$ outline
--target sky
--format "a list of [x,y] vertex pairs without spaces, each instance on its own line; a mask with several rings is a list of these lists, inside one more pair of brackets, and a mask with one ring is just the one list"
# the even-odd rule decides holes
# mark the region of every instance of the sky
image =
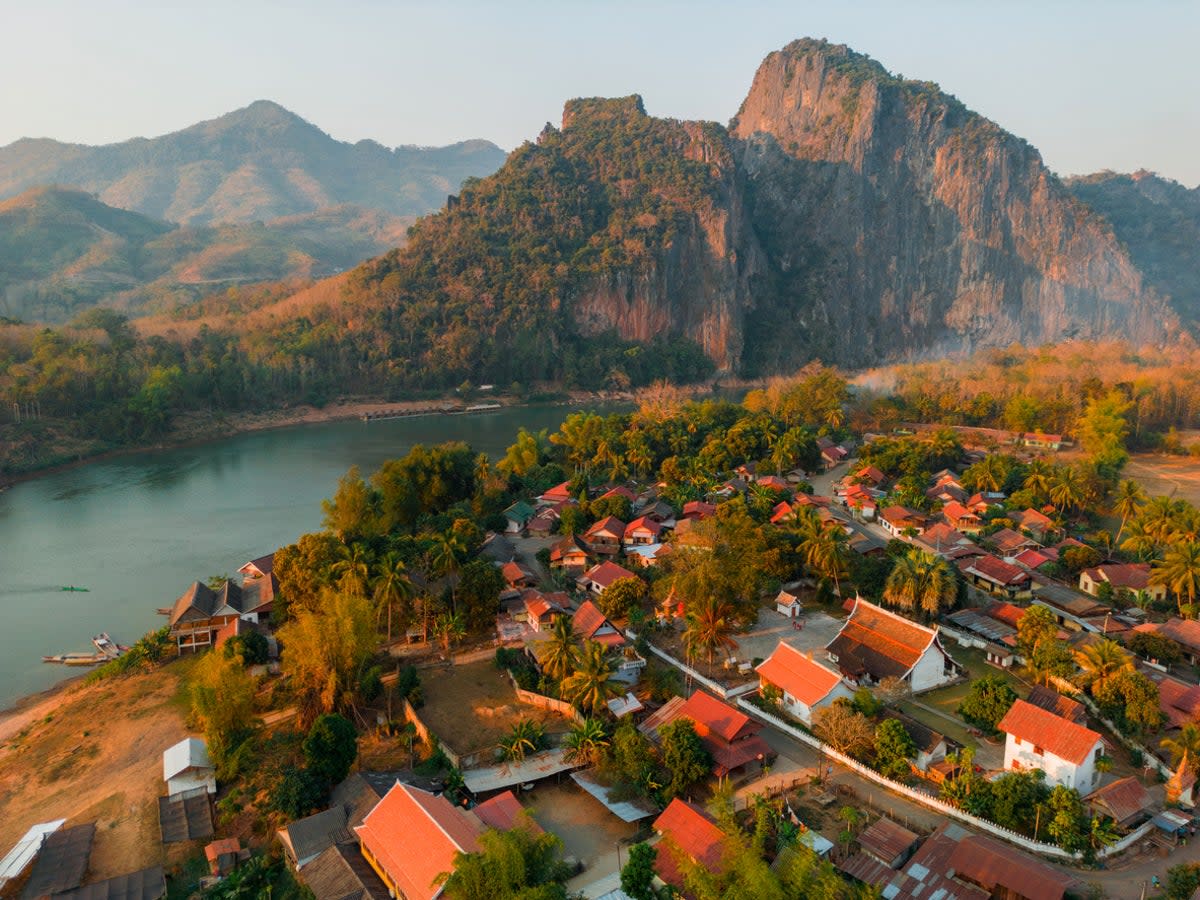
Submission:
[[414,2],[375,0],[187,0],[0,0],[5,37],[0,69],[0,146],[27,135],[94,144],[165,133],[264,99],[277,101],[340,140],[373,139],[387,145],[438,145],[482,136],[510,150],[560,118],[563,101],[572,97],[641,94],[651,115],[727,121],[735,114],[764,55],[798,37],[824,37],[866,53],[905,77],[929,80],[1040,149],[1048,165],[1060,175],[1150,169],[1194,187],[1200,182],[1200,81],[1193,61],[1200,34],[1200,4],[1192,0],[1128,2],[1097,0],[953,0],[842,0],[774,2],[517,0]]

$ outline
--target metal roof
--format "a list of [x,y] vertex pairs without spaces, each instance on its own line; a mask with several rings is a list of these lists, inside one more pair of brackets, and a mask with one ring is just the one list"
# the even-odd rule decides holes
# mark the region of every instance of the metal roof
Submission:
[[65,824],[66,818],[33,825],[0,862],[0,888],[4,887],[9,881],[17,878],[26,870],[37,855],[47,837],[60,829]]
[[607,786],[600,784],[587,770],[571,773],[572,780],[619,818],[626,822],[634,822],[655,815],[659,811],[646,800],[612,801],[609,796],[610,790]]
[[474,794],[498,790],[529,782],[537,781],[555,774],[575,768],[579,764],[566,762],[564,749],[559,748],[540,752],[529,756],[522,761],[512,761],[493,767],[468,770],[463,773],[465,787]]

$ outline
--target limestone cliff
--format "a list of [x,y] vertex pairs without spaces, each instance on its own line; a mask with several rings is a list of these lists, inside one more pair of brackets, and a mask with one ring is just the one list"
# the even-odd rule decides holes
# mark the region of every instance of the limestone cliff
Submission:
[[1160,343],[1178,336],[1181,327],[1162,298],[1149,289],[1107,222],[1070,196],[1031,146],[970,111],[931,84],[901,81],[870,60],[843,47],[805,39],[767,57],[731,127],[750,189],[749,213],[768,256],[772,287],[747,322],[748,368],[769,369],[793,365],[814,353],[843,362],[864,362],[982,346],[1121,336],[1136,342]]

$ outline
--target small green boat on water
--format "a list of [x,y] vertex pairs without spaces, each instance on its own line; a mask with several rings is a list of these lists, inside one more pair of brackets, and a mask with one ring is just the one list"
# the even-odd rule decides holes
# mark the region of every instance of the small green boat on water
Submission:
[[91,590],[86,587],[70,586],[63,586],[60,591],[67,592],[88,592]]

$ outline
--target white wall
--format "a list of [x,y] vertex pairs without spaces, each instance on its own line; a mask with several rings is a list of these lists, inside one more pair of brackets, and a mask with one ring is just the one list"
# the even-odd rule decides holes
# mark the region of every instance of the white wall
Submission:
[[808,726],[812,727],[812,715],[816,710],[830,705],[839,698],[852,699],[853,691],[843,682],[838,682],[827,696],[823,698],[811,707],[786,692],[783,692],[782,701],[783,707],[791,714]]
[[1006,737],[1004,769],[1012,771],[1014,761],[1019,763],[1019,769],[1041,769],[1046,775],[1046,783],[1051,786],[1060,785],[1076,789],[1082,794],[1090,793],[1096,787],[1097,779],[1094,763],[1098,749],[1102,750],[1103,745],[1099,740],[1090,751],[1083,763],[1077,766],[1073,763],[1044,750],[1042,754],[1036,754],[1032,743],[1020,740],[1009,733]]
[[950,677],[945,674],[945,656],[934,641],[925,651],[912,670],[910,680],[912,691],[916,693],[937,687],[949,681]]

